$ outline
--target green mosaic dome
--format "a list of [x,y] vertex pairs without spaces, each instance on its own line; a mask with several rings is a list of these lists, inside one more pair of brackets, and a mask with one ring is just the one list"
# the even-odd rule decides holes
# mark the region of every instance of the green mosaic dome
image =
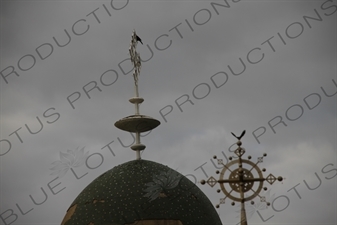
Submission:
[[69,208],[63,220],[62,225],[112,225],[137,224],[171,224],[194,225],[221,225],[220,219],[212,204],[203,192],[191,181],[174,170],[168,167],[155,162],[144,160],[134,160],[115,167],[101,175],[88,185],[78,196],[73,202]]

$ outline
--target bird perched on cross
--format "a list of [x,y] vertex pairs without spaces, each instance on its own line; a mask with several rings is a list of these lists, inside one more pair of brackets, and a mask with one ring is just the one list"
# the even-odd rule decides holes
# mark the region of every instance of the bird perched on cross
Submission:
[[231,132],[231,134],[239,140],[244,136],[246,131],[244,130],[239,137],[235,135],[235,134]]

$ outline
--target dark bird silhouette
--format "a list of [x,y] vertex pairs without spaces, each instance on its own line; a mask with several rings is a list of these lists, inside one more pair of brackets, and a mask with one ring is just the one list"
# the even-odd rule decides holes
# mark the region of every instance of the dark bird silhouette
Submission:
[[136,40],[138,41],[143,45],[142,41],[138,35],[136,35]]
[[244,136],[246,131],[244,130],[238,138],[234,133],[231,132],[231,134],[239,140]]

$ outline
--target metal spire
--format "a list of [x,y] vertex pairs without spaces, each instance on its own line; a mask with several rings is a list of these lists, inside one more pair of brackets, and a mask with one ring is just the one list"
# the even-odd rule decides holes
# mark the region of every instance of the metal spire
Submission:
[[149,131],[157,127],[160,123],[159,121],[153,118],[144,115],[140,115],[139,110],[139,106],[144,100],[143,98],[139,97],[138,84],[141,66],[141,59],[139,54],[136,49],[138,41],[142,41],[133,30],[132,37],[129,49],[130,59],[134,67],[133,75],[134,79],[135,88],[135,96],[129,99],[130,102],[135,105],[135,114],[124,118],[116,122],[115,125],[118,128],[125,131],[131,132],[136,134],[136,143],[130,147],[132,150],[136,151],[136,159],[139,160],[141,159],[140,155],[140,151],[145,150],[146,146],[140,143],[140,133]]
[[[232,205],[236,205],[234,201],[241,202],[241,218],[240,225],[247,225],[247,220],[245,206],[245,202],[251,200],[257,196],[259,196],[261,202],[265,202],[269,207],[270,203],[266,201],[265,197],[260,195],[262,188],[266,191],[268,187],[263,187],[263,182],[266,181],[270,184],[273,184],[276,180],[281,181],[284,179],[280,176],[277,179],[274,175],[270,174],[265,178],[263,176],[262,172],[267,171],[264,167],[261,172],[258,164],[263,162],[263,157],[268,156],[265,152],[262,157],[258,157],[258,161],[254,163],[250,161],[251,157],[252,156],[248,156],[248,159],[241,159],[245,152],[245,149],[241,147],[242,143],[240,139],[244,136],[245,132],[244,130],[239,137],[232,133],[232,135],[238,139],[237,143],[238,147],[235,151],[235,154],[238,156],[236,160],[230,162],[225,165],[222,159],[217,159],[217,156],[212,157],[218,160],[218,164],[223,166],[223,170],[215,172],[218,174],[220,173],[220,179],[216,180],[212,175],[207,181],[201,179],[201,183],[203,186],[206,182],[212,187],[219,183],[221,188],[217,190],[218,193],[222,191],[225,195],[225,197],[220,199],[220,204],[224,204],[227,197],[232,200],[233,200]],[[231,168],[236,164],[238,165],[236,169]],[[219,203],[215,208],[220,208]],[[229,161],[233,159],[232,157],[229,157]],[[251,201],[251,204],[254,204],[254,201]]]
[[135,84],[136,94],[137,98],[139,96],[138,89],[138,77],[140,73],[141,65],[141,60],[140,55],[136,50],[137,44],[140,39],[136,34],[135,29],[132,34],[132,37],[129,49],[130,58],[132,63],[134,67],[134,71],[133,73]]

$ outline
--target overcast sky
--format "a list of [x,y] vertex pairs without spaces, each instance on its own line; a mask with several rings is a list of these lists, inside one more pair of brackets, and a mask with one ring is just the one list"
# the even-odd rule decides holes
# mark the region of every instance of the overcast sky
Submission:
[[[284,1],[280,0],[213,1],[123,0],[115,1],[1,1],[0,92],[1,131],[0,224],[60,224],[69,206],[79,193],[96,177],[117,165],[135,159],[135,153],[129,147],[134,141],[131,135],[114,127],[114,122],[134,113],[134,106],[127,101],[134,96],[131,62],[126,59],[133,29],[142,38],[144,45],[138,44],[137,49],[143,60],[139,81],[140,96],[145,99],[140,108],[141,113],[158,119],[162,124],[140,140],[147,146],[141,158],[167,165],[194,181],[218,176],[210,158],[216,155],[224,160],[233,154],[235,139],[230,132],[238,135],[244,130],[248,130],[242,141],[246,152],[244,158],[251,154],[253,163],[264,153],[268,153],[259,167],[268,169],[263,175],[285,176],[285,181],[264,185],[271,191],[265,194],[272,204],[268,208],[260,205],[258,196],[254,205],[247,204],[248,223],[271,224],[337,224],[337,166],[336,154],[337,76],[337,1]],[[233,206],[227,200],[218,210],[223,224],[236,224],[239,220],[238,204]],[[218,187],[197,184],[215,206],[224,195],[215,191]]]

